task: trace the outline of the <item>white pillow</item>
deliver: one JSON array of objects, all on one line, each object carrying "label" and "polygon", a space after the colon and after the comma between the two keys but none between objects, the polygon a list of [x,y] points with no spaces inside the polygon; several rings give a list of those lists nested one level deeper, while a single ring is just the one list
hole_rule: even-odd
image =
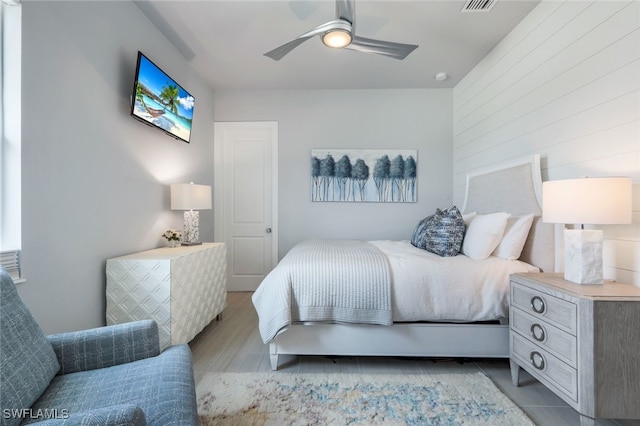
[{"label": "white pillow", "polygon": [[533,213],[520,216],[512,216],[508,219],[503,237],[501,241],[493,253],[494,256],[509,260],[514,260],[519,259],[528,236],[533,221],[534,215]]},{"label": "white pillow", "polygon": [[480,260],[488,258],[498,245],[502,239],[506,226],[507,220],[510,216],[510,214],[503,212],[475,216],[468,225],[463,242],[462,251],[468,257],[475,260]]},{"label": "white pillow", "polygon": [[462,215],[463,219],[465,223],[465,226],[468,226],[469,224],[477,214],[476,212],[469,212],[471,213],[463,214]]}]

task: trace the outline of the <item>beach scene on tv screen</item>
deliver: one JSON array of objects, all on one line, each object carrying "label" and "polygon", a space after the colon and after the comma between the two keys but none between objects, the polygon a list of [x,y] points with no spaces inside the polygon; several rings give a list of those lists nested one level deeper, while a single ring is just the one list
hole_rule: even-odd
[{"label": "beach scene on tv screen", "polygon": [[194,98],[180,86],[144,56],[141,56],[137,81],[133,114],[138,117],[186,141],[190,140],[194,103]]}]

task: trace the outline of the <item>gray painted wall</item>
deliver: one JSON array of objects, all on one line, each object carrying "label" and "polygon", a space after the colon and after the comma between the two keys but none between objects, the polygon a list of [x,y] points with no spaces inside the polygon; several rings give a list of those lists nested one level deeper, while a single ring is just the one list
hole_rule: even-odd
[{"label": "gray painted wall", "polygon": [[[169,209],[168,183],[192,181],[213,185],[213,116],[219,121],[275,120],[279,122],[279,219],[280,257],[300,240],[313,237],[379,239],[408,239],[417,221],[440,207],[450,207],[452,190],[452,90],[220,91],[215,94],[132,2],[36,2],[23,3],[23,256],[26,283],[19,285],[19,292],[47,333],[88,328],[104,324],[105,259],[163,245],[159,235],[169,227],[182,227],[182,214]],[[419,166],[418,203],[409,204],[368,204],[310,203],[310,152],[312,148],[389,148],[417,149]],[[197,98],[191,145],[179,142],[129,117],[129,107],[137,49],[148,56]],[[212,211],[201,212],[201,239],[214,240]]]},{"label": "gray painted wall", "polygon": [[[166,228],[182,228],[182,213],[170,211],[168,183],[193,181],[213,185],[213,92],[191,68],[180,54],[131,2],[30,2],[23,2],[23,110],[23,258],[26,283],[19,285],[19,292],[47,334],[104,325],[105,307],[105,259],[164,245],[160,235]],[[138,49],[142,51],[196,97],[191,144],[180,142],[129,117],[129,106]],[[201,216],[201,239],[211,241],[213,237],[213,211],[202,211]]]},{"label": "gray painted wall", "polygon": [[[409,239],[418,220],[434,212],[436,207],[450,207],[452,192],[452,89],[425,89],[421,90],[233,90],[216,90],[214,102],[214,115],[217,121],[277,121],[279,125],[279,203],[278,233],[280,258],[295,244],[308,238]],[[370,149],[397,148],[418,150],[418,202],[405,204],[356,203],[312,203],[310,193],[310,153],[312,148],[347,148]]]}]

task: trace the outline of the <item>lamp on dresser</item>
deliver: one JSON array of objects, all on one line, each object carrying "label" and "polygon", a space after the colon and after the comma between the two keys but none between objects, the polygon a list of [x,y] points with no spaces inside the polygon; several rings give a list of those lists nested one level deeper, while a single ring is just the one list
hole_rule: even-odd
[{"label": "lamp on dresser", "polygon": [[632,188],[631,179],[627,177],[601,177],[560,180],[543,182],[543,221],[548,223],[579,224],[579,229],[564,229],[564,254],[565,266],[564,279],[579,284],[603,284],[603,264],[602,260],[603,244],[603,231],[595,229],[584,229],[584,225],[626,224],[631,223],[631,208]]},{"label": "lamp on dresser", "polygon": [[192,183],[173,184],[170,186],[171,196],[171,210],[184,210],[184,235],[182,245],[196,245],[201,244],[199,237],[199,210],[207,210],[212,208],[211,193],[211,186],[207,185],[200,185]]}]

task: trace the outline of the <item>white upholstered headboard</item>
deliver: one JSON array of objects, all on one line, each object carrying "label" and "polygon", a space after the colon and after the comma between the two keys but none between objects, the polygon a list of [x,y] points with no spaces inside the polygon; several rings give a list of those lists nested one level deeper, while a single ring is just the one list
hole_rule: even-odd
[{"label": "white upholstered headboard", "polygon": [[555,252],[554,225],[545,223],[541,221],[542,209],[541,197],[542,183],[540,169],[540,158],[538,154],[534,156],[516,160],[490,168],[476,171],[468,174],[464,207],[463,213],[474,212],[481,214],[500,212],[506,212],[515,215],[534,213],[534,221],[522,254],[519,259],[538,267],[544,272],[553,272],[555,268]]}]

